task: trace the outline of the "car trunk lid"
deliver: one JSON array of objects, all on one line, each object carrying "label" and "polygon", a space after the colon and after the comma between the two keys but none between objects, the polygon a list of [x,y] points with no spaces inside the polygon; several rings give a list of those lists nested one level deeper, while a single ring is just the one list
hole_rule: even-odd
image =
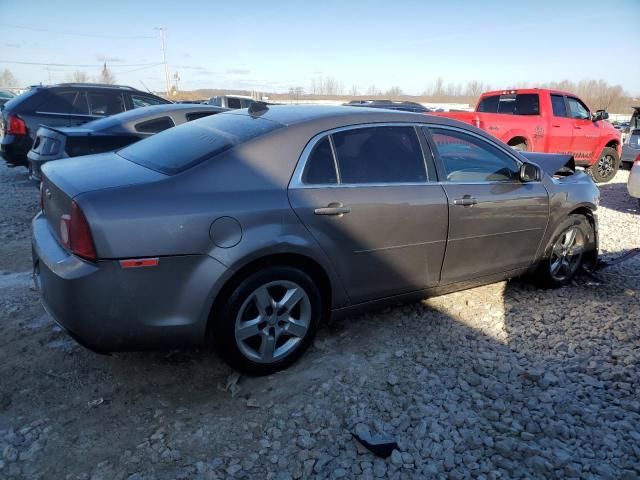
[{"label": "car trunk lid", "polygon": [[60,222],[63,215],[69,215],[72,208],[72,202],[78,195],[92,191],[114,188],[159,181],[168,178],[163,174],[149,169],[129,161],[112,152],[102,154],[72,158],[45,164],[43,168],[42,185],[42,204],[46,218],[54,233],[60,241]]}]

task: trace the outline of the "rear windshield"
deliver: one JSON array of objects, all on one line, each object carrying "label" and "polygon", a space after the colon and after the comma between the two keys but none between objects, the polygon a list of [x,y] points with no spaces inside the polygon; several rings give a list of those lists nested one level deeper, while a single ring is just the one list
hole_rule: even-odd
[{"label": "rear windshield", "polygon": [[480,102],[477,109],[478,112],[507,114],[516,115],[539,115],[539,94],[505,94],[503,95],[495,95],[484,97]]},{"label": "rear windshield", "polygon": [[164,131],[144,140],[131,145],[119,151],[118,154],[127,160],[168,175],[173,175],[192,167],[201,162],[235,146],[279,128],[284,125],[267,120],[244,115],[230,114],[226,113],[207,117],[195,122],[190,122]]}]

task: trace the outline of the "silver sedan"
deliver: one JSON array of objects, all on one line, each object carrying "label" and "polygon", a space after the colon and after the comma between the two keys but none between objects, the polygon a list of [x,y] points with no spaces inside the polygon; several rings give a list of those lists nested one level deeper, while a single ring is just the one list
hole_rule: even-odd
[{"label": "silver sedan", "polygon": [[268,374],[294,363],[310,344],[319,324],[333,315],[344,315],[364,308],[467,288],[529,273],[541,286],[558,287],[570,281],[583,261],[592,261],[597,253],[597,188],[583,172],[575,172],[571,156],[518,153],[476,128],[452,120],[419,114],[350,107],[268,106],[257,103],[247,110],[223,113],[170,129],[115,152],[55,162],[43,166],[42,210],[33,220],[33,266],[46,309],[75,339],[97,351],[213,345],[230,365],[249,374]]}]

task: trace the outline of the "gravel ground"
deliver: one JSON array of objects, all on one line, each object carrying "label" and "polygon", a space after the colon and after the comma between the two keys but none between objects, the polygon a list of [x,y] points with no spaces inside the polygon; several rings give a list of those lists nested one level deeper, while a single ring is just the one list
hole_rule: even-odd
[{"label": "gravel ground", "polygon": [[[96,355],[73,343],[44,313],[30,284],[29,220],[36,211],[37,192],[21,170],[0,169],[0,478],[92,479],[343,478],[573,478],[640,479],[640,256],[604,271],[598,280],[584,276],[558,291],[541,291],[521,281],[504,282],[336,322],[321,331],[311,351],[291,369],[263,379],[239,378],[214,355],[206,352],[173,352]],[[635,200],[626,195],[627,172],[620,172],[612,183],[602,186],[601,245],[604,254],[616,254],[640,245],[640,214]],[[352,431],[393,434],[399,447],[387,460],[375,457],[352,439]]]}]

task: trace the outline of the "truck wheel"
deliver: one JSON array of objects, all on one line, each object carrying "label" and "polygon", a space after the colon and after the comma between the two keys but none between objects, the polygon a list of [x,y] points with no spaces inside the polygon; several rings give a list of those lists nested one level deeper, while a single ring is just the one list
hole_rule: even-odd
[{"label": "truck wheel", "polygon": [[514,144],[509,144],[511,147],[512,148],[517,151],[528,151],[528,148],[526,143],[525,142],[522,142]]},{"label": "truck wheel", "polygon": [[617,151],[613,148],[605,147],[596,163],[586,170],[596,183],[604,183],[608,182],[614,178],[620,166],[620,160]]}]

